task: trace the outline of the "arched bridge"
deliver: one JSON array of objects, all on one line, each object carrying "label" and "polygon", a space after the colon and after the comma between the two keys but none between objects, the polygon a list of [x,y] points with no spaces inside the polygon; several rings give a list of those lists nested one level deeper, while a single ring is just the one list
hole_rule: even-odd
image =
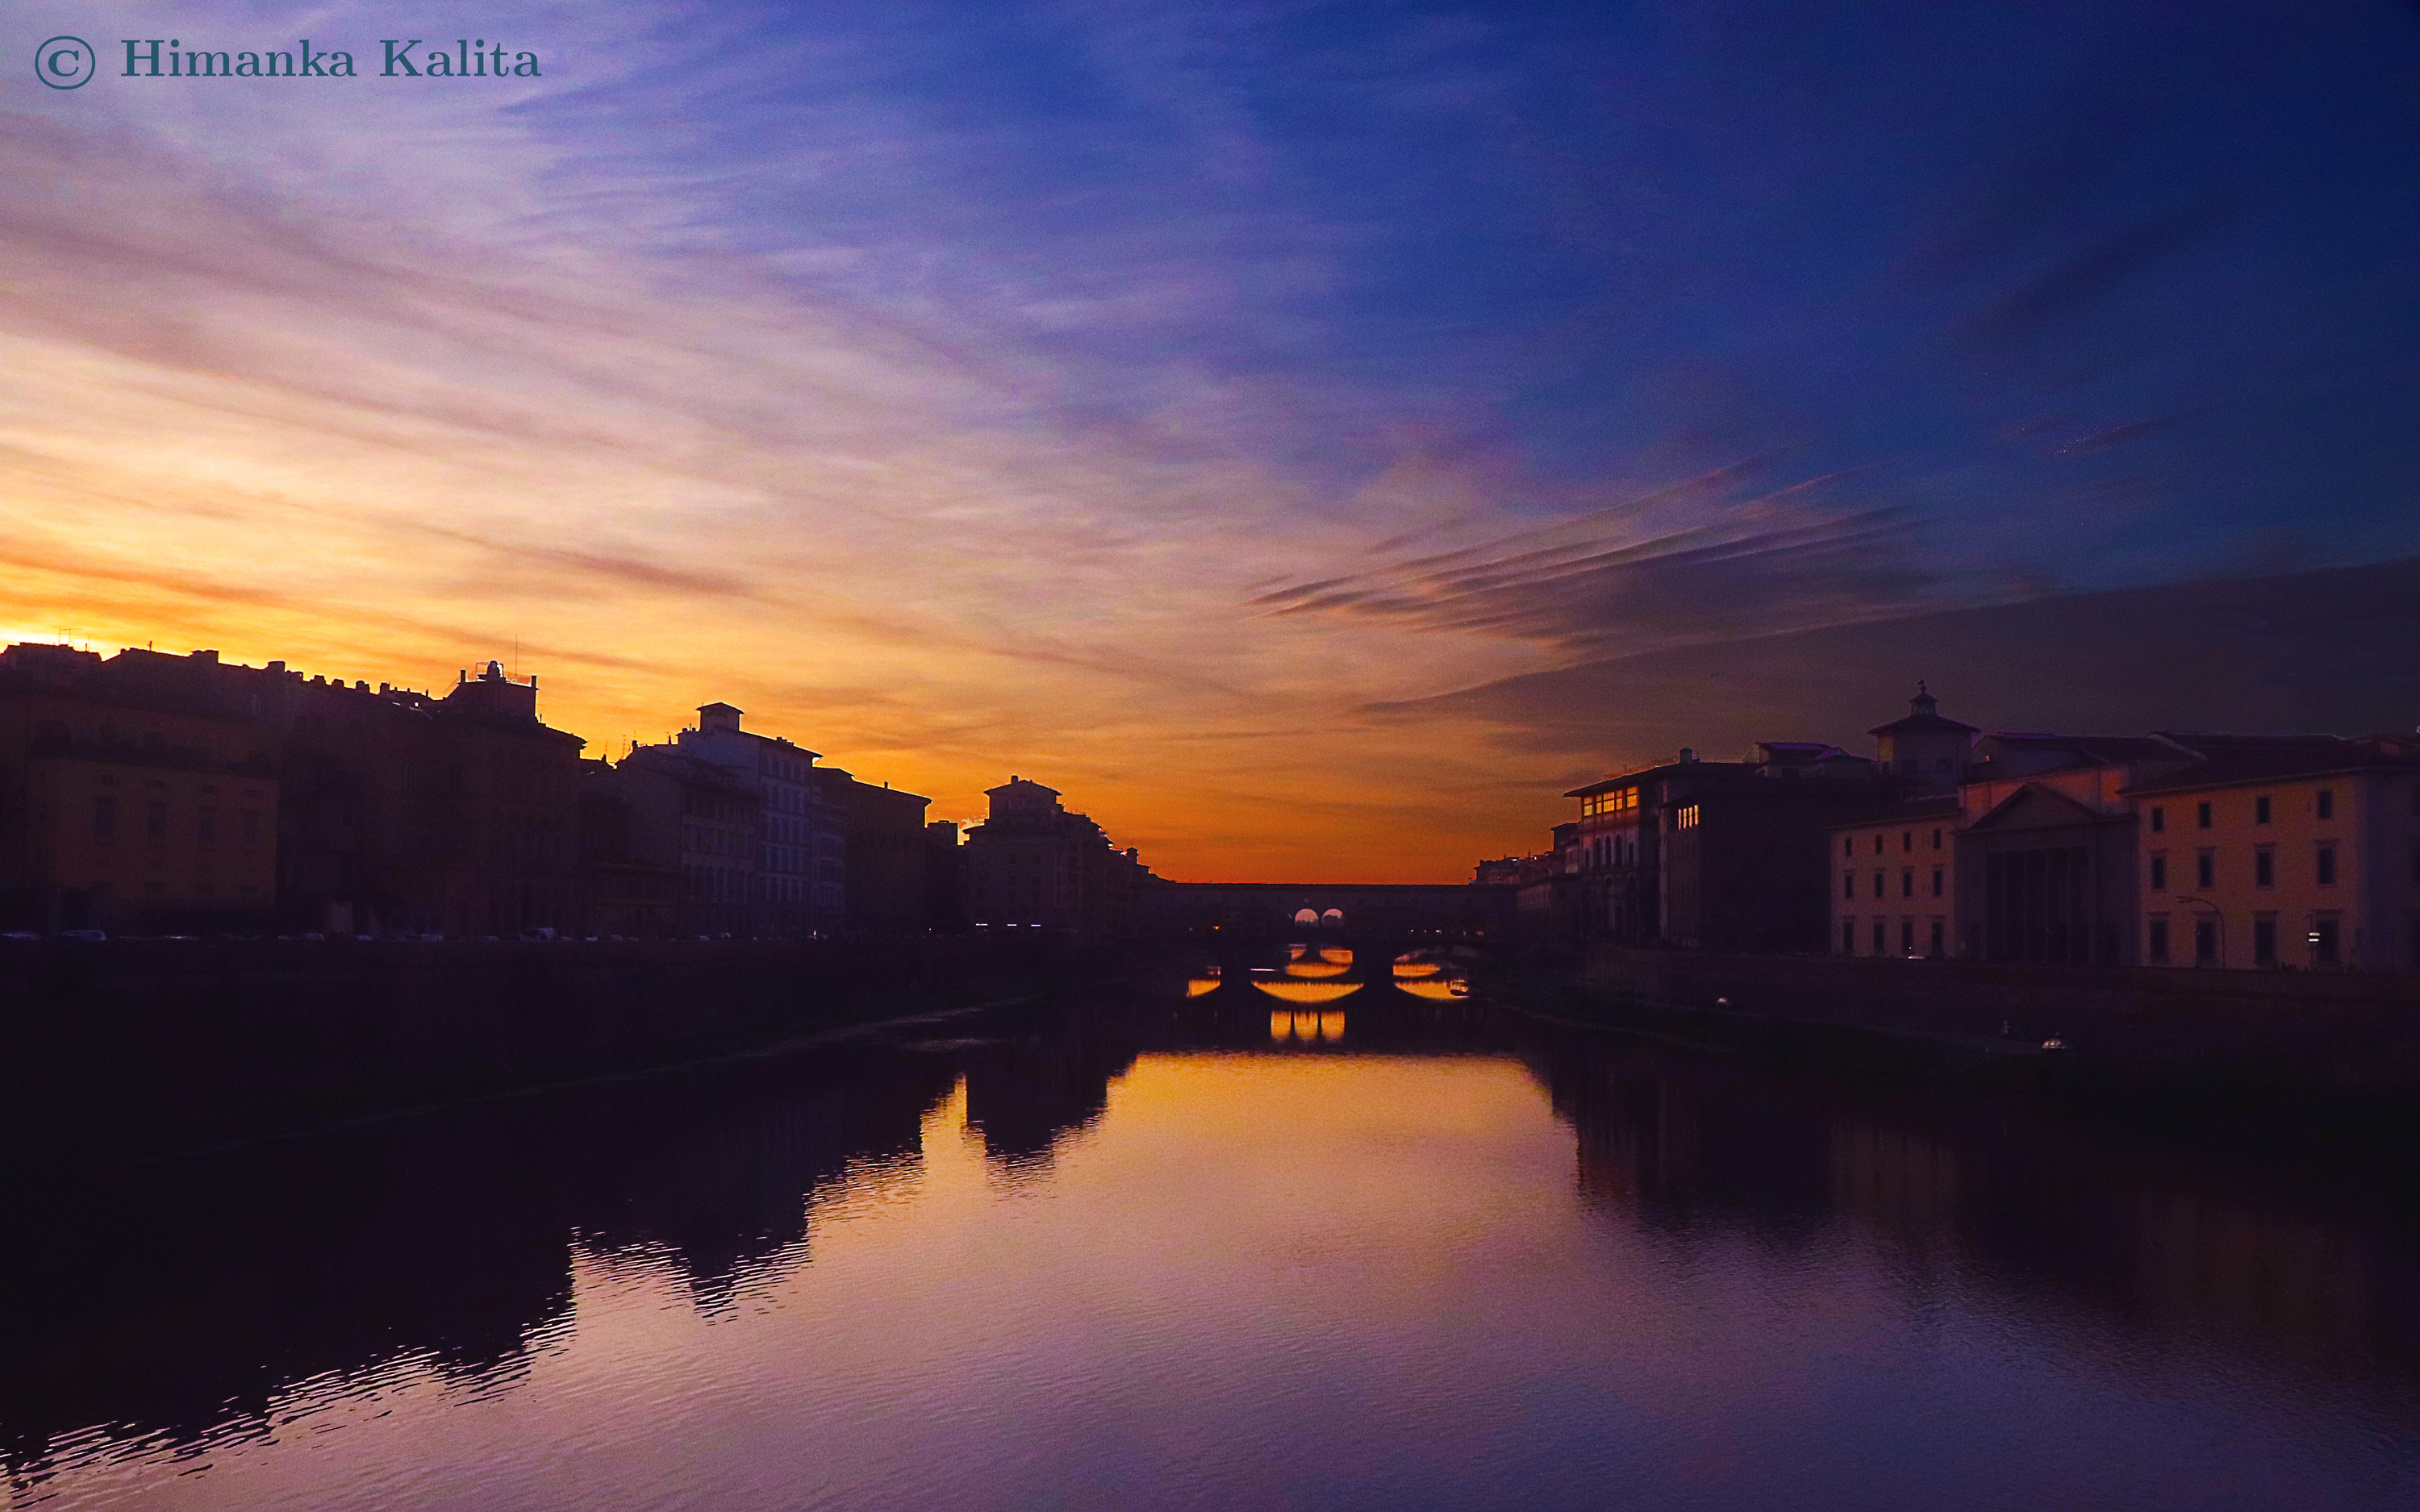
[{"label": "arched bridge", "polygon": [[1476,939],[1489,932],[1500,890],[1460,884],[1295,884],[1159,882],[1146,885],[1137,896],[1134,917],[1138,933],[1161,938],[1305,938],[1311,934],[1393,938],[1444,935]]}]

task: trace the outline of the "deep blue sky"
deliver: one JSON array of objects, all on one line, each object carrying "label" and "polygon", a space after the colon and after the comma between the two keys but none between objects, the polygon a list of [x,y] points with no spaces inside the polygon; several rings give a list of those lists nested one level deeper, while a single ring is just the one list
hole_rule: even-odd
[{"label": "deep blue sky", "polygon": [[[1860,468],[1863,488],[1925,520],[1924,557],[1946,570],[2022,570],[2030,581],[2089,586],[2284,562],[2357,560],[2412,550],[2419,488],[2420,9],[2380,3],[1925,4],[819,5],[730,26],[699,53],[670,33],[660,74],[536,106],[547,132],[653,176],[693,211],[655,234],[757,254],[847,253],[795,276],[908,316],[954,321],[971,351],[1047,359],[1062,417],[1153,426],[1162,445],[1250,445],[1344,488],[1412,438],[1486,452],[1508,499],[1550,511],[1610,479],[1650,483],[1752,455],[1773,458],[1765,482]],[[1165,420],[1205,387],[1244,386],[1210,437]]]}]

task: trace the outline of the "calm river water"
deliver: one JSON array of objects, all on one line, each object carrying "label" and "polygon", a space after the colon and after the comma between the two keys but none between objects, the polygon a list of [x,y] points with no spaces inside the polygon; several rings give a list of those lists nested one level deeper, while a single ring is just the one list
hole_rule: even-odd
[{"label": "calm river water", "polygon": [[842,1047],[590,1087],[144,1167],[14,1203],[0,1345],[0,1437],[14,1506],[136,1509],[1060,1508],[2407,1508],[2420,1503],[2420,1283],[2412,1231],[2380,1214],[2303,1201],[2226,1164],[2007,1114],[1521,1023],[1446,994],[1280,974],[1038,1012],[892,1028]]}]

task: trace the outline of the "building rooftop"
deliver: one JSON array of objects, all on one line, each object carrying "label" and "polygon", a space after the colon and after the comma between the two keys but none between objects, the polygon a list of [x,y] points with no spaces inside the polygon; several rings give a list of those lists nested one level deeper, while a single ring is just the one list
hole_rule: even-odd
[{"label": "building rooftop", "polygon": [[1921,733],[1973,734],[1979,729],[1937,714],[1937,701],[1920,682],[1918,694],[1910,700],[1911,714],[1900,719],[1874,728],[1867,733],[1875,736]]},{"label": "building rooftop", "polygon": [[2380,768],[2420,770],[2420,738],[2389,735],[2363,737],[2184,737],[2211,750],[2207,759],[2181,770],[2127,786],[2125,794],[2151,794],[2275,781]]}]

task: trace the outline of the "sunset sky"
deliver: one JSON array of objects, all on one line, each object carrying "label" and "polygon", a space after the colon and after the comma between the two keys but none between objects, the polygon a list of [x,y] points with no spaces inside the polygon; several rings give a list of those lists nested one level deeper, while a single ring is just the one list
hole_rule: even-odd
[{"label": "sunset sky", "polygon": [[[960,819],[1012,771],[1051,783],[1168,877],[1455,880],[1479,857],[1538,848],[1568,786],[1689,742],[1720,755],[1753,736],[1864,741],[1925,675],[1952,713],[1987,727],[2413,725],[2420,709],[2420,7],[2394,0],[2026,3],[1250,4],[1250,0],[659,5],[27,4],[0,38],[0,638],[138,644],[432,688],[492,656],[540,677],[545,717],[604,752],[663,737],[709,699]],[[382,38],[464,36],[539,55],[537,79],[124,79],[118,38],[176,38],[190,49],[346,48],[375,76]],[[36,82],[34,45],[59,33],[95,42],[105,67],[72,92]]]}]

